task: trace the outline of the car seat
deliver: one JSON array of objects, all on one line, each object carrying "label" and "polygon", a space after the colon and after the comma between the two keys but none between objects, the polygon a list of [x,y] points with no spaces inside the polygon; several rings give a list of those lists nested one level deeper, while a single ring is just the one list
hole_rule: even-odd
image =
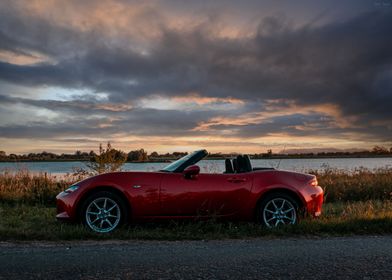
[{"label": "car seat", "polygon": [[[241,173],[248,172],[252,171],[251,163],[248,155],[238,155],[236,160],[238,168],[236,169],[236,173]],[[233,161],[234,163],[234,160]]]},{"label": "car seat", "polygon": [[225,172],[223,173],[234,173],[234,171],[232,163],[230,159],[225,159]]}]

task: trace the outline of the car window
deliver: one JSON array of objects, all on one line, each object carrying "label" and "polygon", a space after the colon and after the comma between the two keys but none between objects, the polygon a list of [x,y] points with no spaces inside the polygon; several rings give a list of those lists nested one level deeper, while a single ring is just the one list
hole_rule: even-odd
[{"label": "car window", "polygon": [[173,162],[161,170],[163,171],[172,172],[174,171],[180,166],[188,160],[195,154],[194,153],[190,154],[189,154]]},{"label": "car window", "polygon": [[165,167],[160,171],[169,172],[182,172],[185,168],[198,162],[203,158],[208,155],[207,151],[205,150],[200,150],[192,153],[181,158]]}]

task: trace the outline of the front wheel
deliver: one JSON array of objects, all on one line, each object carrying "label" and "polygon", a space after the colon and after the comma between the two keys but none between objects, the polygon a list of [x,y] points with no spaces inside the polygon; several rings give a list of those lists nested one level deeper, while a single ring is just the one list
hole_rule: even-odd
[{"label": "front wheel", "polygon": [[105,191],[101,191],[89,196],[83,205],[81,213],[81,218],[84,224],[88,227],[95,232],[102,233],[107,233],[112,231],[119,227],[125,219],[126,213],[126,209],[124,203],[120,197],[113,193]]},{"label": "front wheel", "polygon": [[276,193],[267,196],[260,204],[260,209],[259,218],[262,224],[267,227],[272,228],[276,227],[280,225],[297,224],[298,220],[298,203],[290,196],[283,193]]}]

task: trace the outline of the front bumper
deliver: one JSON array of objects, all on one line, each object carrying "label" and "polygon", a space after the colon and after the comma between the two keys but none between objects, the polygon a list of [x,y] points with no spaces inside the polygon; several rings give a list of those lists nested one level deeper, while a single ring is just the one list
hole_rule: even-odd
[{"label": "front bumper", "polygon": [[62,192],[56,196],[56,200],[57,212],[56,219],[60,221],[62,221],[71,222],[76,220],[76,215],[74,207],[75,203],[75,198],[76,200],[74,193],[68,193]]},{"label": "front bumper", "polygon": [[67,222],[71,221],[71,220],[67,212],[65,211],[63,212],[61,212],[56,215],[56,219],[59,221]]}]

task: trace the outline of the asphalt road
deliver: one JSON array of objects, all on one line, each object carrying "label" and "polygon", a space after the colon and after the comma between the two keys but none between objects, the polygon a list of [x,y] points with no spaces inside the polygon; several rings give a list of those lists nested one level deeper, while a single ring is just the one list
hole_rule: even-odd
[{"label": "asphalt road", "polygon": [[392,236],[380,237],[356,237],[305,239],[271,239],[208,241],[187,241],[171,242],[149,241],[73,242],[57,243],[0,243],[0,279],[166,279],[392,279]]}]

